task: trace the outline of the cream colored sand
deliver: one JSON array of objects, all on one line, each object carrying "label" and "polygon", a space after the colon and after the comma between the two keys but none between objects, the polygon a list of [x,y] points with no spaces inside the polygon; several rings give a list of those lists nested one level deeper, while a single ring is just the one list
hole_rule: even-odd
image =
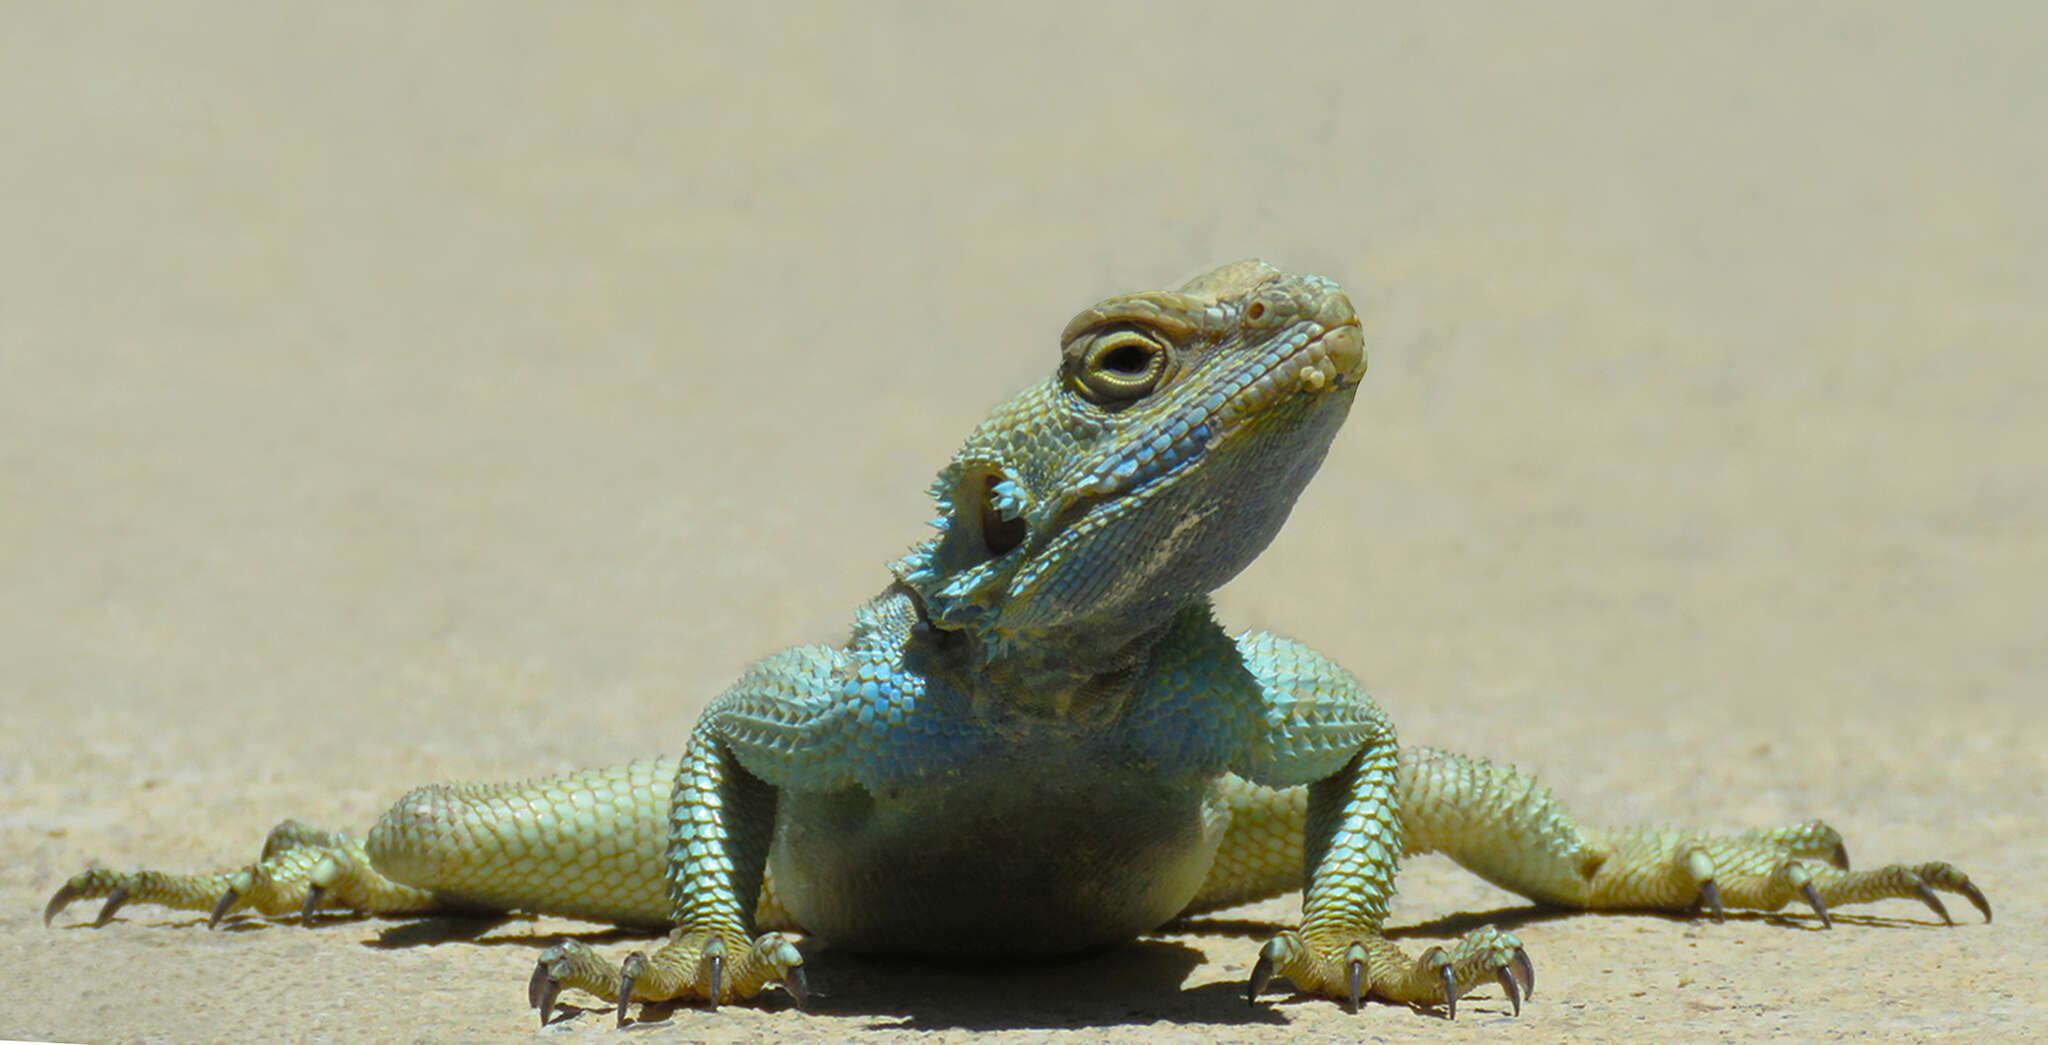
[{"label": "cream colored sand", "polygon": [[[373,922],[203,930],[194,916],[133,908],[105,930],[39,924],[43,897],[85,864],[238,865],[283,816],[360,828],[413,782],[552,772],[676,749],[699,706],[756,655],[836,634],[925,519],[922,486],[988,406],[1050,368],[1060,325],[1092,300],[1250,254],[1341,279],[1369,317],[1373,373],[1322,475],[1269,555],[1220,596],[1226,618],[1311,640],[1368,679],[1408,736],[1531,766],[1592,817],[1737,825],[1829,816],[1861,862],[1949,857],[1979,876],[2000,917],[1941,930],[1910,902],[1844,912],[1832,933],[1801,919],[1553,918],[1429,860],[1408,874],[1393,920],[1415,948],[1486,919],[1514,923],[1537,960],[1541,984],[1520,1021],[1477,999],[1454,1024],[1388,1006],[1242,1005],[1238,982],[1287,902],[1084,963],[969,973],[816,956],[820,1014],[676,1011],[632,1033],[663,1040],[1031,1040],[1060,1034],[1139,1041],[2021,1039],[2048,1023],[2041,818],[2048,792],[2048,87],[2038,6],[1816,5],[1330,6],[1282,18],[1246,5],[1099,13],[1092,4],[957,16],[926,8],[789,16],[471,3],[373,15],[344,4],[13,6],[0,48],[0,689],[5,699],[0,1035],[93,1041],[516,1040],[535,1033],[522,991],[537,948],[575,923],[510,922],[470,939]],[[602,1013],[581,1012],[546,1034],[623,1042]]]}]

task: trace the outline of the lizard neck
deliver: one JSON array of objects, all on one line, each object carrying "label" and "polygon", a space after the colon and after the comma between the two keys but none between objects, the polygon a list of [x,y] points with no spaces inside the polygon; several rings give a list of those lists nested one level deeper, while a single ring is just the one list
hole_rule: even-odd
[{"label": "lizard neck", "polygon": [[1171,627],[1161,627],[1133,636],[1119,636],[1117,644],[1095,651],[1051,644],[1011,643],[996,647],[980,668],[978,702],[986,701],[998,714],[1087,725],[1106,723],[1117,718],[1158,644],[1171,632]]},{"label": "lizard neck", "polygon": [[[980,716],[993,721],[1019,718],[1041,722],[1096,723],[1114,719],[1160,643],[1170,639],[1178,626],[1177,619],[1142,631],[1113,633],[1105,629],[1041,636],[1013,636],[994,642],[988,634],[936,621],[922,595],[900,582],[890,590],[909,599],[919,621],[904,649],[906,663],[927,676],[944,678],[957,691],[968,695]],[[1206,599],[1189,610],[1202,621],[1211,620]]]},{"label": "lizard neck", "polygon": [[1096,729],[1117,721],[1142,683],[1154,674],[1156,656],[1165,649],[1203,648],[1230,641],[1215,622],[1208,599],[1195,600],[1160,626],[1136,633],[1100,634],[1096,643],[1076,642],[1069,637],[1044,642],[1018,641],[988,643],[967,632],[933,626],[920,604],[922,652],[906,658],[925,672],[946,677],[956,690],[969,695],[978,716],[992,722],[1025,721]]}]

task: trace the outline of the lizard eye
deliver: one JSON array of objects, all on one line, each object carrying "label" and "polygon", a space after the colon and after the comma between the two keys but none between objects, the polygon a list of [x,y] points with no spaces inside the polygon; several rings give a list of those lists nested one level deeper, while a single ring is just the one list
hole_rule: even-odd
[{"label": "lizard eye", "polygon": [[1104,335],[1093,341],[1081,356],[1075,373],[1081,392],[1097,403],[1123,402],[1140,398],[1155,390],[1167,369],[1167,351],[1163,345],[1134,331],[1116,331]]}]

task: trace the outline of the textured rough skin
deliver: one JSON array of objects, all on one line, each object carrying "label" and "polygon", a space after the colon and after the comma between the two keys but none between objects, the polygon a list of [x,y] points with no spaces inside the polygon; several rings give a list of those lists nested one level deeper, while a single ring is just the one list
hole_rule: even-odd
[{"label": "textured rough skin", "polygon": [[1722,838],[1667,828],[1581,828],[1545,789],[1510,769],[1446,752],[1398,747],[1391,723],[1347,673],[1309,648],[1263,632],[1230,637],[1213,621],[1207,596],[1262,551],[1321,462],[1366,370],[1362,334],[1350,303],[1333,283],[1244,261],[1172,290],[1115,297],[1080,314],[1064,331],[1059,371],[1001,407],[975,432],[934,483],[938,533],[893,565],[894,582],[858,612],[845,645],[796,647],[758,663],[707,708],[678,757],[509,785],[428,786],[402,797],[362,842],[287,822],[249,869],[215,874],[83,872],[57,891],[45,919],[78,898],[107,897],[100,924],[125,902],[309,917],[322,906],[390,916],[449,909],[530,910],[672,929],[664,946],[616,965],[575,941],[544,950],[529,991],[544,1020],[565,987],[616,1000],[739,1000],[780,984],[802,999],[802,959],[789,932],[809,933],[848,949],[941,957],[1058,955],[1111,945],[1188,913],[1303,889],[1302,925],[1265,943],[1251,978],[1253,1000],[1272,977],[1355,1006],[1361,996],[1447,1008],[1480,983],[1498,983],[1517,1007],[1533,988],[1533,967],[1515,936],[1489,928],[1410,957],[1380,933],[1400,856],[1439,850],[1492,882],[1541,902],[1582,909],[1776,909],[1799,899],[1815,908],[1892,897],[1919,898],[1947,919],[1936,891],[1960,893],[1990,917],[1989,903],[1964,874],[1944,862],[1852,872],[1839,835],[1819,822]]}]

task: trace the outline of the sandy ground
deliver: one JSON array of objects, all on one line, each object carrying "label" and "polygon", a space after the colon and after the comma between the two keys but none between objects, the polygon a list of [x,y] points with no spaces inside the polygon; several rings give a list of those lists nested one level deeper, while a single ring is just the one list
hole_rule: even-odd
[{"label": "sandy ground", "polygon": [[[2038,13],[1865,4],[1462,8],[1336,4],[1284,18],[1233,7],[947,15],[932,6],[801,17],[452,2],[385,16],[334,4],[12,6],[0,52],[0,624],[3,1036],[86,1041],[510,1041],[536,1034],[522,991],[537,948],[566,931],[622,948],[638,941],[578,923],[201,927],[195,916],[134,907],[105,929],[39,924],[43,898],[85,865],[239,866],[281,817],[360,828],[413,782],[531,775],[676,749],[699,706],[752,659],[791,642],[832,638],[922,526],[924,483],[990,405],[1049,370],[1067,316],[1094,300],[1250,254],[1339,278],[1368,316],[1373,372],[1322,476],[1270,553],[1219,597],[1226,619],[1306,638],[1366,678],[1408,737],[1529,766],[1594,819],[1734,826],[1828,816],[1862,862],[1952,858],[1991,892],[1999,918],[1943,930],[1910,902],[1846,911],[1832,933],[1798,918],[1555,917],[1428,859],[1407,874],[1392,923],[1415,948],[1488,920],[1518,928],[1542,978],[1521,1020],[1481,998],[1454,1024],[1393,1006],[1243,1005],[1236,986],[1286,900],[1080,963],[969,972],[817,955],[818,1011],[671,1011],[626,1033],[665,1040],[1596,1041],[1801,1039],[2024,1040],[2048,1024],[2040,820],[2048,793],[2048,294],[2048,85]],[[580,1011],[541,1035],[623,1041],[603,1013]]]}]

